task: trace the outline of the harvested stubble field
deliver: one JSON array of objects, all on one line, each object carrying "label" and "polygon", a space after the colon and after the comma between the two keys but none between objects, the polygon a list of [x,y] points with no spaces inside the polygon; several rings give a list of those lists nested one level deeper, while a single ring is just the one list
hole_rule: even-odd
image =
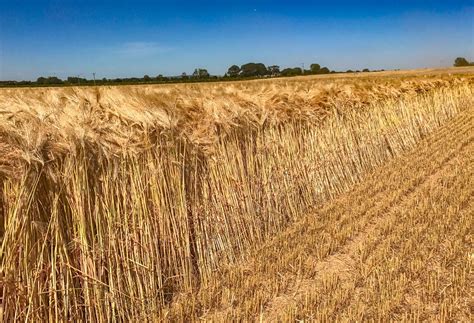
[{"label": "harvested stubble field", "polygon": [[452,70],[423,73],[386,73],[357,77],[307,78],[190,85],[14,89],[0,89],[0,206],[2,310],[3,320],[62,320],[105,321],[140,320],[309,320],[471,320],[472,301],[468,292],[472,279],[472,226],[474,174],[474,69],[466,69],[455,75]]}]

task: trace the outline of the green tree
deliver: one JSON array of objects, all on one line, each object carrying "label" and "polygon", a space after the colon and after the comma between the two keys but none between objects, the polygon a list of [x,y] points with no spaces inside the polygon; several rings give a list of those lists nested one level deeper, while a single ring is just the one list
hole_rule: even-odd
[{"label": "green tree", "polygon": [[243,65],[242,65],[240,69],[240,75],[246,77],[248,77],[263,76],[268,74],[268,71],[265,65],[261,63],[248,63]]},{"label": "green tree", "polygon": [[44,77],[40,77],[37,79],[37,83],[40,84],[62,84],[63,82],[62,80],[55,76],[50,76],[46,78]]},{"label": "green tree", "polygon": [[193,73],[193,77],[198,78],[209,78],[210,75],[207,70],[208,69],[196,68]]},{"label": "green tree", "polygon": [[145,75],[144,74],[143,79],[145,82],[150,82],[151,81],[151,77],[149,75]]},{"label": "green tree", "polygon": [[322,67],[324,68],[321,68],[318,74],[329,74],[330,72],[330,70],[326,67]]},{"label": "green tree", "polygon": [[270,75],[275,76],[279,74],[280,74],[280,67],[277,65],[271,65],[273,66],[268,66],[267,70]]},{"label": "green tree", "polygon": [[310,65],[310,69],[312,74],[318,74],[321,68],[322,67],[318,64],[315,63]]},{"label": "green tree", "polygon": [[239,75],[240,71],[241,71],[239,66],[235,65],[233,65],[228,69],[227,73],[229,77],[237,77]]},{"label": "green tree", "polygon": [[455,59],[454,64],[455,67],[469,66],[473,63],[470,64],[464,57],[459,57]]},{"label": "green tree", "polygon": [[298,67],[294,67],[296,68],[287,68],[282,70],[281,73],[282,76],[291,76],[302,75],[303,73],[302,69]]}]

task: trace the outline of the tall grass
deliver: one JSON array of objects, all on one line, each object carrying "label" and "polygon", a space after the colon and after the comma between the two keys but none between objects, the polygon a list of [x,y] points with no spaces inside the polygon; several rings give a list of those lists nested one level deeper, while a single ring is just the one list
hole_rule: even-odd
[{"label": "tall grass", "polygon": [[473,88],[468,85],[452,86],[401,99],[393,97],[361,109],[349,109],[339,102],[329,109],[323,123],[305,122],[304,118],[290,118],[284,122],[239,123],[229,126],[217,123],[214,129],[217,135],[211,146],[192,140],[189,133],[177,132],[176,128],[166,130],[151,127],[140,130],[141,150],[134,149],[133,142],[120,149],[108,149],[112,129],[102,129],[105,137],[92,139],[87,134],[66,146],[68,133],[47,136],[38,143],[39,137],[15,134],[15,130],[24,127],[29,116],[15,116],[15,127],[0,129],[0,140],[4,153],[0,158],[0,175],[1,253],[2,305],[4,320],[67,320],[112,321],[116,319],[156,318],[163,315],[162,308],[176,296],[206,285],[206,278],[222,264],[245,257],[245,252],[283,228],[313,207],[348,189],[368,172],[388,159],[413,147],[419,140],[460,111],[473,104]]}]

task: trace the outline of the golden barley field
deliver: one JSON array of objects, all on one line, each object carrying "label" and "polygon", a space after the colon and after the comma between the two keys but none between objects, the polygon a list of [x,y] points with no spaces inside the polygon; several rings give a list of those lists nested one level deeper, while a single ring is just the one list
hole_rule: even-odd
[{"label": "golden barley field", "polygon": [[96,322],[135,321],[326,321],[472,321],[474,177],[474,68],[365,73],[198,84],[46,88],[0,88],[0,253],[1,315],[3,321],[79,321]]}]

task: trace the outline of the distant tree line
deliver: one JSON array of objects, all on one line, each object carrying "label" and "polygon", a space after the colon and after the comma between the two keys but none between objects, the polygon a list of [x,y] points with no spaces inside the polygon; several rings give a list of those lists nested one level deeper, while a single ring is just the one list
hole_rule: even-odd
[{"label": "distant tree line", "polygon": [[320,64],[311,64],[309,70],[304,70],[300,67],[286,68],[280,71],[280,66],[276,65],[265,66],[263,63],[248,63],[240,66],[234,65],[230,66],[224,77],[237,78],[260,77],[275,77],[282,76],[286,77],[291,76],[304,75],[323,74],[336,73],[335,71],[331,71],[326,67],[321,68]]},{"label": "distant tree line", "polygon": [[[85,85],[107,85],[161,83],[202,82],[220,81],[242,79],[248,79],[274,77],[286,77],[304,75],[313,75],[337,73],[345,73],[343,72],[337,72],[326,67],[322,67],[316,63],[311,64],[309,69],[304,69],[300,67],[291,67],[282,69],[277,65],[271,65],[267,66],[262,63],[249,62],[240,66],[236,65],[231,65],[223,76],[211,75],[206,68],[196,68],[190,76],[184,72],[180,75],[176,76],[164,76],[161,74],[154,76],[144,75],[143,77],[117,78],[88,79],[77,76],[70,76],[63,80],[56,76],[40,77],[35,81],[0,81],[0,86],[62,86]],[[353,71],[348,69],[346,73],[360,72],[359,70]],[[370,72],[368,68],[361,71],[364,72]]]}]

